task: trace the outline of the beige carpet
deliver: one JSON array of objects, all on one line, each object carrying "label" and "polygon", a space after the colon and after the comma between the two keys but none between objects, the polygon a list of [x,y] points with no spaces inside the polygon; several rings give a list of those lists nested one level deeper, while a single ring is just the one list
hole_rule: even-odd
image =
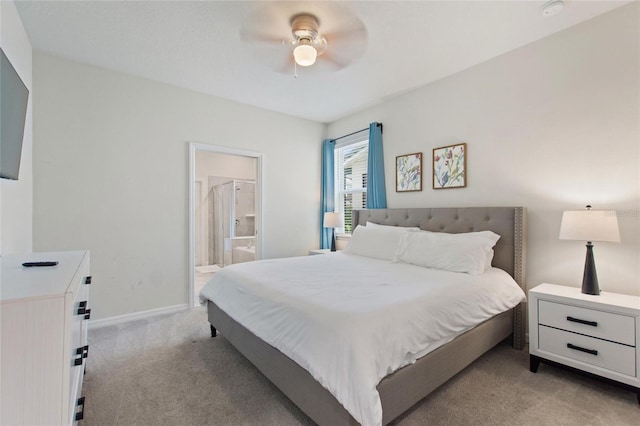
[{"label": "beige carpet", "polygon": [[[200,307],[189,311],[92,330],[88,333],[90,347],[83,392],[86,397],[85,418],[79,425],[311,425],[311,421],[302,413],[221,336],[211,339],[205,311]],[[393,423],[399,425],[640,425],[640,409],[634,393],[554,367],[541,365],[537,375],[528,371],[528,352],[514,350],[506,344],[501,343]]]}]

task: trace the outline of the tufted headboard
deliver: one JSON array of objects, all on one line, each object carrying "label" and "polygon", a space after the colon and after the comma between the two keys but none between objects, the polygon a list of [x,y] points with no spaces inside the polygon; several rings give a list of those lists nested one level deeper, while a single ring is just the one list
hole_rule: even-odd
[{"label": "tufted headboard", "polygon": [[[511,274],[520,287],[526,292],[526,288],[524,280],[525,266],[526,234],[526,209],[522,207],[466,207],[464,208],[432,208],[376,209],[353,210],[352,217],[354,227],[360,225],[366,225],[367,221],[385,225],[407,227],[418,227],[423,230],[438,232],[459,233],[489,230],[502,236],[494,248],[495,253],[492,265],[500,268]],[[514,347],[521,348],[524,344],[524,309],[522,305],[514,311]]]}]

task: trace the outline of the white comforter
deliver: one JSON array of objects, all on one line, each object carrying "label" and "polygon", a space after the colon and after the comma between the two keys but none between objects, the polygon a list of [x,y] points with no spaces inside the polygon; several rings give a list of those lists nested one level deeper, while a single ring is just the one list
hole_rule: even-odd
[{"label": "white comforter", "polygon": [[209,299],[243,326],[302,366],[337,399],[356,420],[364,425],[380,425],[382,421],[382,406],[376,387],[382,378],[451,340],[456,336],[491,317],[512,308],[525,299],[524,293],[506,272],[494,268],[481,275],[473,275],[435,270],[417,266],[340,253],[259,261],[226,267],[216,274],[200,293],[201,302]]}]

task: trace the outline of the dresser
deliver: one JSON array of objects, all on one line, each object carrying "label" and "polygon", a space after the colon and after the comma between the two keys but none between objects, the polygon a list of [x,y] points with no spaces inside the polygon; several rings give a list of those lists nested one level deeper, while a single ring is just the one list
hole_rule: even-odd
[{"label": "dresser", "polygon": [[604,292],[597,296],[584,294],[578,288],[548,284],[542,284],[530,290],[528,298],[530,369],[533,373],[537,372],[540,362],[566,366],[608,379],[635,392],[640,404],[640,297]]},{"label": "dresser", "polygon": [[[67,425],[74,424],[83,417],[84,403],[82,396],[82,382],[89,349],[87,343],[87,327],[91,311],[88,306],[91,279],[89,266],[90,256],[89,251],[67,251],[63,252],[42,252],[17,255],[5,255],[0,258],[1,282],[0,304],[1,327],[1,401],[0,424],[15,425]],[[56,266],[23,268],[22,263],[29,261],[58,261]]]}]

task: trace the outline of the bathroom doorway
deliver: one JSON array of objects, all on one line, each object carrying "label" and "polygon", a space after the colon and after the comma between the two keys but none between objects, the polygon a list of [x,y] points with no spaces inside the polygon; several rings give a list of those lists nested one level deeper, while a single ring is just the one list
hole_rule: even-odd
[{"label": "bathroom doorway", "polygon": [[261,154],[246,151],[195,143],[190,143],[190,269],[190,306],[197,306],[199,291],[218,271],[228,265],[257,260],[261,255],[261,236],[259,232],[261,225]]}]

